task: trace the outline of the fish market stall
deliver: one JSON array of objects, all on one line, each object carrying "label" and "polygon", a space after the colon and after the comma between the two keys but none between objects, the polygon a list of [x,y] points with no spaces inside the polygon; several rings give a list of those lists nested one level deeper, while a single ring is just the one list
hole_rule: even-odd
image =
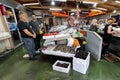
[{"label": "fish market stall", "polygon": [[[52,55],[66,57],[71,57],[71,58],[75,55],[75,51],[77,48],[78,47],[73,45],[74,43],[74,37],[77,35],[75,34],[76,30],[75,29],[71,27],[72,28],[67,28],[66,26],[62,25],[60,26],[53,27],[50,29],[50,33],[45,33],[43,37],[44,40],[45,38],[44,46],[42,50],[43,54]],[[80,34],[79,33],[79,37],[81,37],[84,35]]]}]

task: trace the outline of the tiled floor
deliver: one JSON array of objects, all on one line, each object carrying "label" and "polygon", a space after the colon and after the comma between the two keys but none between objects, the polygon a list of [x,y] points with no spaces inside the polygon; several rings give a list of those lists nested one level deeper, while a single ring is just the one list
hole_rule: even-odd
[{"label": "tiled floor", "polygon": [[[25,50],[24,46],[22,46],[20,47],[6,56],[2,58],[0,58],[0,80],[120,80],[120,62],[112,63],[110,63],[102,59],[100,62],[99,60],[99,62],[92,58],[91,57],[90,65],[89,70],[88,68],[87,74],[84,75],[75,71],[71,70],[69,74],[67,74],[55,71],[52,70],[52,65],[54,62],[54,61],[58,59],[58,58],[54,57],[46,56],[45,56],[41,54],[37,56],[38,60],[34,61],[30,61],[27,59],[23,59],[22,57],[26,52],[27,54],[26,48]],[[70,61],[72,60],[70,59],[66,59]],[[63,58],[59,58],[60,59],[62,59]],[[65,58],[64,59],[65,61]]]}]

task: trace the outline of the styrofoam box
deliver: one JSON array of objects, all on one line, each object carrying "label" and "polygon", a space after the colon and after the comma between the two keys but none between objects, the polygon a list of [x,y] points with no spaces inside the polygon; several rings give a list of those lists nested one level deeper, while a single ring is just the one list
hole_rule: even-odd
[{"label": "styrofoam box", "polygon": [[43,36],[43,39],[54,39],[56,37],[53,35],[49,36]]},{"label": "styrofoam box", "polygon": [[74,70],[83,74],[86,74],[87,70],[89,66],[90,60],[90,52],[85,60],[83,59],[78,58],[74,57],[73,58],[73,70]]},{"label": "styrofoam box", "polygon": [[48,46],[48,47],[44,49],[44,48],[41,50],[43,54],[52,55],[65,57],[67,57],[72,58],[76,55],[72,53],[66,53],[59,51],[53,51],[54,49],[57,45],[50,45],[52,46]]},{"label": "styrofoam box", "polygon": [[[71,63],[69,62],[57,60],[53,65],[52,68],[53,66],[53,70],[60,71],[60,72],[69,73],[71,67]],[[59,62],[60,63],[65,63],[69,64],[68,68],[60,67],[61,66],[57,66],[55,65]]]}]

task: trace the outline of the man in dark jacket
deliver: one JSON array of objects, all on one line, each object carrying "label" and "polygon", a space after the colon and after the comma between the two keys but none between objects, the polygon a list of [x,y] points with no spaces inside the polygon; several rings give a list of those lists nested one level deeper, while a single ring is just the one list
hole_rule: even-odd
[{"label": "man in dark jacket", "polygon": [[36,15],[32,14],[32,19],[29,23],[32,27],[32,28],[36,34],[36,38],[34,39],[36,52],[38,52],[40,47],[40,37],[41,39],[40,32],[40,27],[39,23],[36,18]]},{"label": "man in dark jacket", "polygon": [[19,21],[17,25],[21,34],[23,41],[24,42],[26,47],[29,54],[30,59],[29,57],[30,60],[35,60],[35,56],[34,58],[35,53],[35,49],[34,38],[36,38],[36,36],[35,32],[31,29],[29,24],[26,19],[27,19],[27,16],[25,12],[21,12],[19,15]]}]

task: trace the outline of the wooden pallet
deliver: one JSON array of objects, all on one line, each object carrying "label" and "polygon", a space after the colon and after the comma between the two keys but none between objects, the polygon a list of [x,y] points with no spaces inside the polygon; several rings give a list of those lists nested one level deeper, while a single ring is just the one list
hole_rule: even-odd
[{"label": "wooden pallet", "polygon": [[120,61],[120,58],[111,53],[109,53],[109,56],[103,56],[106,60],[112,63],[119,61]]}]

